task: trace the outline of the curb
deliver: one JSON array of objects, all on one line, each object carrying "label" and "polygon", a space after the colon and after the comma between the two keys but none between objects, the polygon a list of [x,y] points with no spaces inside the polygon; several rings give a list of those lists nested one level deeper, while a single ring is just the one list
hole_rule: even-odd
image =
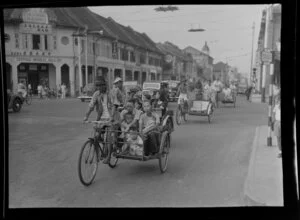
[{"label": "curb", "polygon": [[251,190],[250,183],[249,185],[250,179],[250,177],[253,171],[256,154],[258,146],[258,142],[260,134],[260,127],[256,127],[254,140],[252,146],[252,150],[250,158],[250,162],[249,164],[247,176],[244,185],[244,201],[247,207],[248,206],[265,206],[268,204],[260,202],[259,199],[252,195]]}]

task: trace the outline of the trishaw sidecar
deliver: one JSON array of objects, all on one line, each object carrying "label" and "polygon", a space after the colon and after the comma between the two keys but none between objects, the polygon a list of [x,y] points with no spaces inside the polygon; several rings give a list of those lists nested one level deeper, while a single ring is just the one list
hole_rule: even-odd
[{"label": "trishaw sidecar", "polygon": [[[171,143],[171,133],[173,129],[172,117],[173,113],[172,111],[168,111],[165,115],[161,117],[161,122],[159,128],[149,132],[156,132],[159,137],[159,147],[157,152],[153,155],[146,156],[144,150],[138,152],[142,153],[135,154],[129,153],[125,154],[121,150],[120,145],[122,146],[125,144],[131,144],[125,139],[120,137],[121,131],[117,129],[113,126],[106,122],[103,127],[94,127],[94,137],[89,138],[84,144],[81,149],[79,157],[78,166],[78,170],[79,178],[82,184],[86,186],[90,185],[93,181],[95,177],[99,162],[101,161],[109,155],[109,159],[108,163],[109,167],[114,168],[116,167],[119,158],[133,160],[146,161],[155,159],[159,159],[159,166],[161,173],[165,172],[167,168],[168,159],[169,151]],[[92,172],[89,172],[89,178],[84,173],[86,166],[92,166]],[[98,121],[88,122],[98,125],[102,123]],[[139,133],[130,131],[126,134],[135,134],[140,135]],[[84,153],[87,149],[87,155]],[[144,146],[141,148],[144,149]]]},{"label": "trishaw sidecar", "polygon": [[203,100],[197,100],[193,101],[192,105],[189,110],[188,115],[190,115],[203,116],[208,117],[208,121],[210,124],[213,111],[213,106],[211,101]]}]

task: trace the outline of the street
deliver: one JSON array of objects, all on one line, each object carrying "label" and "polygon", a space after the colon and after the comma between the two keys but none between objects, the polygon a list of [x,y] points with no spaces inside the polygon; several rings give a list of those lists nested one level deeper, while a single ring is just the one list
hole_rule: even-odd
[{"label": "street", "polygon": [[[88,104],[74,98],[66,99],[40,100],[34,99],[30,106],[25,104],[19,113],[9,113],[9,208],[22,207],[196,207],[225,206],[244,206],[243,195],[243,188],[247,173],[251,151],[251,147],[256,127],[267,124],[267,105],[260,103],[248,103],[244,96],[238,96],[237,101],[237,106],[220,104],[220,108],[215,109],[211,124],[208,123],[207,117],[193,116],[188,116],[188,121],[179,126],[175,125],[175,130],[172,134],[171,146],[167,171],[161,175],[158,164],[158,159],[144,162],[125,160],[120,159],[116,168],[112,169],[100,162],[94,183],[88,187],[83,186],[79,180],[77,170],[78,155],[82,145],[92,132],[92,124],[82,124],[83,118]],[[168,106],[174,110],[177,103],[172,103]],[[95,112],[93,112],[89,119],[95,119]]]}]

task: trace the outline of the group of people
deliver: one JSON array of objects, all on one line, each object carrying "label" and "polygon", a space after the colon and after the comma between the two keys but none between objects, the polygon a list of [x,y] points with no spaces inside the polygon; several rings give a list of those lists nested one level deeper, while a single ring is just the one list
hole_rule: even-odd
[{"label": "group of people", "polygon": [[51,97],[57,97],[57,98],[61,97],[62,99],[66,98],[67,87],[66,86],[63,82],[63,84],[58,86],[58,89],[51,89],[45,84],[40,83],[37,88],[38,92],[38,95],[42,100],[45,96],[47,100],[48,99]]},{"label": "group of people", "polygon": [[225,87],[218,77],[213,83],[209,80],[205,80],[204,82],[199,81],[194,84],[190,83],[190,85],[187,84],[187,80],[185,80],[179,85],[177,94],[178,98],[178,104],[180,104],[180,100],[182,99],[187,102],[189,107],[192,103],[192,101],[197,99],[202,100],[210,100],[216,108],[219,94],[222,93],[224,94],[224,99],[227,100],[232,100],[233,98],[233,93],[235,93],[237,88],[236,87],[233,81],[229,84],[231,85],[225,84]]},{"label": "group of people", "polygon": [[[125,154],[129,151],[130,154],[141,155],[143,151],[146,156],[157,153],[159,146],[159,135],[156,131],[159,129],[160,119],[157,113],[152,110],[152,105],[151,100],[145,99],[142,104],[140,99],[132,97],[128,97],[123,86],[123,82],[121,78],[117,77],[114,82],[114,87],[109,92],[106,81],[102,79],[95,82],[96,90],[93,95],[83,121],[87,121],[92,111],[96,108],[97,116],[96,121],[107,121],[112,122],[114,130],[119,130],[118,135],[113,137],[123,140],[129,144],[125,144],[120,148]],[[110,155],[109,153],[108,156],[103,162],[108,163]],[[126,107],[120,113],[118,109],[122,106]]]}]

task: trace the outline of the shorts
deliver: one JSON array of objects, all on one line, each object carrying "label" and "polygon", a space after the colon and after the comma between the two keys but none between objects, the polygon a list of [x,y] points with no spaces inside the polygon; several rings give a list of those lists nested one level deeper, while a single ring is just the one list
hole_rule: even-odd
[{"label": "shorts", "polygon": [[188,101],[187,94],[180,94],[178,98],[178,104],[180,104],[180,100],[183,99],[184,101]]}]

